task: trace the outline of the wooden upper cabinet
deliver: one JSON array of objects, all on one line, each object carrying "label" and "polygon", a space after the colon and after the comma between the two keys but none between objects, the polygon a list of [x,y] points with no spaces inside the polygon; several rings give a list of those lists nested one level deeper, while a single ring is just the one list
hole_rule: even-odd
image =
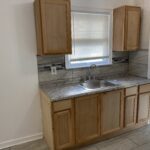
[{"label": "wooden upper cabinet", "polygon": [[121,90],[118,91],[108,92],[102,94],[101,101],[101,134],[104,135],[109,134],[116,131],[121,130],[119,129],[123,128],[123,91]]},{"label": "wooden upper cabinet", "polygon": [[70,0],[35,0],[35,13],[36,27],[37,39],[38,55],[45,55],[64,54],[71,54],[71,48],[72,50],[71,41],[71,15]]},{"label": "wooden upper cabinet", "polygon": [[125,6],[118,8],[114,9],[114,19],[113,28],[113,50],[116,51],[129,51],[136,50],[139,48],[140,38],[140,34],[141,16],[141,9],[140,7],[130,6]]},{"label": "wooden upper cabinet", "polygon": [[100,136],[100,116],[99,109],[100,111],[99,104],[99,96],[97,95],[88,95],[90,96],[79,97],[81,98],[76,98],[75,103],[75,118],[76,136],[76,143],[78,144],[83,143],[87,141],[91,140]]}]

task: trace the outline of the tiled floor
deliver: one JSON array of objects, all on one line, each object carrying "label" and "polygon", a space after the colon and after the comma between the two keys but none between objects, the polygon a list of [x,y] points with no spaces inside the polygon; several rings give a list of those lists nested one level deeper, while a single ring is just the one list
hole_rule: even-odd
[{"label": "tiled floor", "polygon": [[[150,126],[147,126],[139,129],[120,136],[106,141],[91,145],[80,149],[81,150],[150,150]],[[48,150],[48,148],[46,144],[43,140],[39,140],[37,141],[28,143],[17,146],[12,147],[7,149],[2,149],[5,150]]]}]

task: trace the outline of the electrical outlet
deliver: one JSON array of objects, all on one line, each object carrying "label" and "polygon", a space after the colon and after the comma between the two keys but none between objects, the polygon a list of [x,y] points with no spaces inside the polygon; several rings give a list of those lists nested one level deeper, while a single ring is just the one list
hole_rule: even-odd
[{"label": "electrical outlet", "polygon": [[57,75],[57,68],[53,66],[52,68],[51,66],[51,74],[53,75]]}]

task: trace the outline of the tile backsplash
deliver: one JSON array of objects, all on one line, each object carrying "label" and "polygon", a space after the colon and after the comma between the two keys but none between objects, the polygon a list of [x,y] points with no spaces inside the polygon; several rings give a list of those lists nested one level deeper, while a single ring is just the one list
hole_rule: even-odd
[{"label": "tile backsplash", "polygon": [[[105,78],[112,76],[118,76],[125,75],[129,74],[138,76],[143,77],[147,77],[148,67],[148,50],[137,50],[139,51],[129,52],[131,53],[125,52],[113,52],[113,64],[111,65],[98,67],[93,71],[93,75],[102,79]],[[65,67],[65,56],[63,55],[55,56],[48,56],[38,57],[39,80],[39,82],[48,82],[46,81],[54,82],[58,81],[63,82],[77,82],[82,79],[86,77],[88,72],[88,68],[76,69],[72,69],[66,70]],[[52,75],[49,67],[54,65],[59,66],[57,71],[57,75]]]},{"label": "tile backsplash", "polygon": [[147,77],[148,69],[148,50],[138,50],[140,51],[130,52],[129,57],[129,74],[130,74],[142,77]]},{"label": "tile backsplash", "polygon": [[[77,82],[82,79],[86,77],[88,72],[88,68],[76,69],[72,69],[66,70],[64,66],[65,64],[65,59],[64,55],[60,55],[58,56],[50,56],[38,57],[38,61],[39,77],[39,81],[42,82],[50,81],[53,82],[59,81],[68,82]],[[101,78],[106,78],[112,76],[124,75],[128,73],[128,60],[129,56],[128,52],[113,52],[113,64],[111,65],[98,67],[91,73],[97,77]],[[52,75],[50,70],[49,66],[53,66],[51,65],[56,65],[60,66],[61,65],[63,67],[58,68],[57,73],[57,75]]]}]

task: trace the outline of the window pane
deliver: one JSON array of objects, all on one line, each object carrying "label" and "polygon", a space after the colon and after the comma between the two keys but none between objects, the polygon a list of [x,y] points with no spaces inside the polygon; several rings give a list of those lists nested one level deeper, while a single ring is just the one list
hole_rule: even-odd
[{"label": "window pane", "polygon": [[71,55],[71,59],[81,59],[97,57],[109,56],[109,15],[104,14],[92,13],[84,13],[74,12],[72,15],[72,25],[73,43],[73,54]]}]

